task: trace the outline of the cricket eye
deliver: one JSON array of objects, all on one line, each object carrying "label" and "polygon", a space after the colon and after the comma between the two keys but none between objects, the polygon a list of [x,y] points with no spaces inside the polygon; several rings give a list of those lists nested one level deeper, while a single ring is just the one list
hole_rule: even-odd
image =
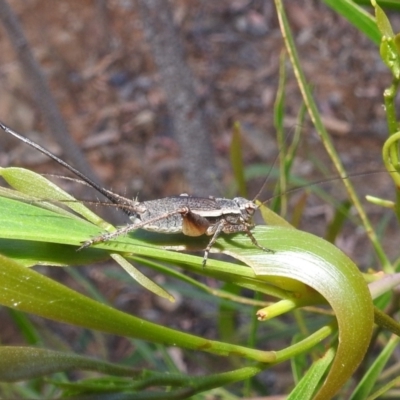
[{"label": "cricket eye", "polygon": [[136,202],[138,203],[135,203],[133,207],[134,207],[137,213],[142,214],[146,212],[147,210],[146,206],[140,203],[141,202]]},{"label": "cricket eye", "polygon": [[245,207],[247,214],[252,215],[255,213],[256,208],[255,204],[251,203],[247,203]]}]

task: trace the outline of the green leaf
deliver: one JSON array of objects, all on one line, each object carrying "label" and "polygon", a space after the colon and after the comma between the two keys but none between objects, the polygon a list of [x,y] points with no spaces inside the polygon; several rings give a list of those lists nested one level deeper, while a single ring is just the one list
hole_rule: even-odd
[{"label": "green leaf", "polygon": [[384,367],[387,363],[390,357],[397,348],[400,342],[400,337],[392,337],[384,348],[377,356],[368,370],[363,376],[357,387],[351,395],[350,400],[359,400],[366,399],[371,392],[376,383],[379,378]]},{"label": "green leaf", "polygon": [[118,254],[111,254],[111,256],[119,265],[123,267],[126,272],[131,276],[141,285],[148,290],[159,296],[169,300],[169,301],[174,302],[175,300],[173,296],[161,287],[147,277],[120,255]]},{"label": "green leaf", "polygon": [[235,122],[233,129],[232,135],[232,139],[230,149],[230,156],[231,164],[234,174],[236,182],[238,186],[238,191],[241,197],[247,198],[246,182],[244,174],[244,167],[242,149],[242,138],[241,140],[242,132],[240,124],[241,123]]},{"label": "green leaf", "polygon": [[[379,3],[380,6],[386,8],[393,10],[400,10],[400,4],[398,0],[378,0],[377,3]],[[371,0],[352,0],[357,4],[366,6],[370,6],[371,2]]]},{"label": "green leaf", "polygon": [[382,9],[377,3],[377,2],[373,0],[371,2],[375,9],[376,19],[376,24],[382,36],[385,36],[389,38],[394,38],[394,33],[389,20],[386,15]]},{"label": "green leaf", "polygon": [[377,28],[373,17],[359,6],[355,2],[351,0],[323,0],[326,4],[339,14],[345,18],[359,30],[372,40],[375,44],[379,45],[381,38],[381,34]]},{"label": "green leaf", "polygon": [[264,221],[267,225],[276,226],[284,226],[290,228],[295,229],[291,224],[267,207],[258,201],[256,202],[259,207],[262,217]]},{"label": "green leaf", "polygon": [[51,201],[60,201],[74,211],[82,216],[89,221],[101,227],[106,230],[112,228],[100,218],[80,202],[53,183],[42,176],[26,169],[10,167],[8,168],[0,168],[0,174],[7,182],[11,186],[19,192],[27,195],[30,200],[40,206],[52,209],[61,213],[60,208],[53,206],[52,207],[44,200]]},{"label": "green leaf", "polygon": [[225,356],[233,354],[262,362],[274,362],[276,358],[273,353],[205,339],[155,324],[139,318],[124,313],[90,299],[30,269],[25,268],[15,262],[0,255],[0,280],[1,284],[0,297],[0,304],[22,311],[31,313],[58,321],[105,332],[175,346],[196,350],[201,350]]},{"label": "green leaf", "polygon": [[325,355],[325,356],[313,364],[312,366],[304,376],[299,383],[286,399],[289,400],[295,400],[299,399],[306,400],[312,400],[314,392],[320,381],[328,369],[335,355],[335,351],[331,348]]}]

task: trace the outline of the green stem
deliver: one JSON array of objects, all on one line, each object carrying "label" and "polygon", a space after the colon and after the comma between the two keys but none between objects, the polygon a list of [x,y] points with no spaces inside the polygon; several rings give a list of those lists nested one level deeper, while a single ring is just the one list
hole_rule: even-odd
[{"label": "green stem", "polygon": [[274,363],[276,364],[292,358],[298,354],[303,353],[316,345],[331,334],[337,329],[337,325],[335,321],[333,323],[323,327],[309,336],[303,340],[297,343],[282,350],[276,352],[277,361]]},{"label": "green stem", "polygon": [[294,71],[298,84],[311,119],[324,144],[325,148],[341,178],[343,178],[343,182],[351,200],[358,212],[367,234],[372,244],[385,272],[390,272],[392,269],[391,264],[384,251],[372,226],[352,185],[341,161],[335,150],[332,142],[322,122],[316,105],[311,93],[301,66],[292,35],[281,0],[275,0],[278,17],[283,37]]},{"label": "green stem", "polygon": [[398,124],[396,116],[396,111],[394,103],[395,97],[399,86],[399,82],[395,77],[392,82],[391,86],[384,91],[384,100],[387,122],[390,136],[391,135],[398,131]]},{"label": "green stem", "polygon": [[[280,152],[279,155],[280,172],[279,177],[279,184],[277,189],[281,193],[285,193],[287,189],[287,176],[285,172],[286,144],[284,136],[283,117],[283,113],[285,101],[285,86],[286,82],[285,63],[285,53],[281,52],[280,58],[279,81],[279,85],[274,106],[274,124],[276,131],[278,146]],[[285,195],[277,197],[276,198],[273,203],[272,209],[274,210],[284,217],[287,212],[287,200]]]},{"label": "green stem", "polygon": [[400,176],[398,154],[398,143],[400,140],[400,132],[394,132],[385,142],[382,151],[382,155],[385,166],[388,172],[392,178],[396,186],[396,203],[394,208],[397,219],[400,221]]}]

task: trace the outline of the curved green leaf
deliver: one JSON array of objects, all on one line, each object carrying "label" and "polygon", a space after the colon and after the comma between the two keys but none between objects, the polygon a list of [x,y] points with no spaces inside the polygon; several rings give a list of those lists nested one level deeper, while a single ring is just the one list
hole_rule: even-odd
[{"label": "curved green leaf", "polygon": [[[335,312],[339,327],[339,342],[335,359],[325,382],[315,399],[323,399],[330,398],[351,376],[364,357],[369,345],[374,323],[374,308],[368,287],[361,273],[356,266],[344,253],[328,242],[311,234],[285,227],[257,227],[257,239],[260,244],[275,251],[275,254],[266,254],[253,246],[244,248],[244,243],[248,238],[241,236],[235,237],[235,245],[230,241],[224,243],[225,252],[239,259],[252,267],[257,276],[262,277],[280,287],[292,292],[292,299],[299,304],[311,304],[320,300],[308,287],[313,288],[326,299]],[[303,287],[296,282],[303,282]]]}]

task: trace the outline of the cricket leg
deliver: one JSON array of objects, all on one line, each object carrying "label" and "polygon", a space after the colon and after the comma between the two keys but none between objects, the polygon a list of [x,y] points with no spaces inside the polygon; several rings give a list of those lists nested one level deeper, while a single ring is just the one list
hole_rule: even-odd
[{"label": "cricket leg", "polygon": [[129,232],[146,226],[147,225],[169,217],[173,215],[180,214],[184,214],[189,212],[189,210],[186,206],[176,210],[172,212],[167,212],[163,214],[148,220],[139,223],[133,224],[129,224],[125,226],[120,228],[113,232],[103,234],[96,237],[90,239],[82,243],[82,244],[78,249],[78,251],[85,248],[89,247],[94,244],[104,242],[117,237],[121,235],[129,233]]},{"label": "cricket leg", "polygon": [[261,245],[260,245],[246,224],[233,225],[225,220],[221,220],[218,224],[214,225],[210,231],[206,233],[209,235],[213,235],[210,241],[205,250],[203,260],[203,268],[205,267],[208,257],[210,251],[212,247],[215,243],[219,236],[223,232],[229,234],[243,232],[247,234],[253,244],[258,248],[268,253],[274,253],[276,252]]},{"label": "cricket leg", "polygon": [[207,246],[204,251],[203,261],[202,263],[202,267],[205,268],[210,250],[215,243],[221,233],[224,229],[226,222],[225,220],[221,220],[216,224],[210,232],[207,232],[208,235],[213,235]]},{"label": "cricket leg", "polygon": [[199,215],[194,213],[188,208],[186,213],[181,213],[182,217],[182,233],[187,236],[191,236],[193,237],[200,236],[206,233],[210,226],[210,222],[205,218]]},{"label": "cricket leg", "polygon": [[244,232],[250,239],[253,244],[254,245],[258,248],[268,253],[274,253],[276,252],[261,245],[260,245],[252,233],[249,226],[244,223],[242,223],[237,225],[227,224],[223,226],[223,230],[222,231],[227,234],[231,234],[235,233]]},{"label": "cricket leg", "polygon": [[215,242],[217,238],[222,230],[223,221],[222,221],[216,226],[210,226],[210,222],[205,218],[188,210],[188,212],[182,215],[183,220],[182,225],[182,231],[185,235],[190,236],[199,236],[204,234],[213,235],[213,236],[205,250],[202,264],[203,268],[205,267],[210,249]]},{"label": "cricket leg", "polygon": [[276,252],[263,246],[258,243],[258,242],[250,230],[245,224],[244,226],[244,231],[250,239],[253,244],[260,249],[268,253],[274,253]]}]

